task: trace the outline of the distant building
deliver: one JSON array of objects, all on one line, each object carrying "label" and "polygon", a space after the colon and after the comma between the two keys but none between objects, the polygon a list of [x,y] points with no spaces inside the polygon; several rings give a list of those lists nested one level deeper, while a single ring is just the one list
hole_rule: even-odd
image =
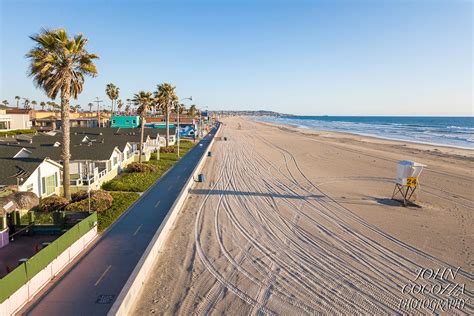
[{"label": "distant building", "polygon": [[[62,120],[54,117],[49,118],[34,119],[32,123],[34,129],[41,131],[50,131],[60,129],[62,128]],[[70,118],[69,123],[70,127],[77,127],[94,128],[98,127],[98,118]]]},{"label": "distant building", "polygon": [[29,114],[29,110],[24,109],[10,108],[5,109],[0,109],[0,131],[16,130],[23,129],[30,129],[32,125],[30,119]]},{"label": "distant building", "polygon": [[[33,128],[40,131],[50,131],[60,129],[62,126],[61,114],[60,111],[53,111],[35,110],[31,110],[30,115]],[[70,127],[86,127],[93,128],[98,127],[98,119],[97,112],[70,112]],[[100,116],[101,126],[108,126],[109,118],[110,115],[107,113],[101,113]]]},{"label": "distant building", "polygon": [[113,128],[135,128],[140,126],[141,121],[139,116],[112,116],[110,120],[110,126]]}]

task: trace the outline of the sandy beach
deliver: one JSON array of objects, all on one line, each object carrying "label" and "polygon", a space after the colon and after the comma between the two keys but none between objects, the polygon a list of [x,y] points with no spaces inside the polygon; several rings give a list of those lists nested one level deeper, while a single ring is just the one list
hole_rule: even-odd
[{"label": "sandy beach", "polygon": [[[216,141],[212,153],[203,170],[207,182],[196,183],[156,264],[154,273],[145,285],[134,314],[286,314],[389,314],[415,312],[400,305],[403,298],[445,300],[444,294],[430,292],[422,294],[402,292],[408,283],[412,285],[421,269],[451,269],[458,272],[453,278],[427,279],[422,282],[442,286],[465,285],[465,291],[455,298],[472,298],[474,262],[473,252],[474,196],[474,151],[445,147],[407,143],[332,132],[321,132],[255,122],[247,118],[225,118],[219,136],[229,139]],[[416,195],[415,206],[403,207],[399,202],[391,200],[397,162],[406,159],[429,165],[420,176],[420,187]],[[472,299],[458,311],[469,314],[474,313]]]}]

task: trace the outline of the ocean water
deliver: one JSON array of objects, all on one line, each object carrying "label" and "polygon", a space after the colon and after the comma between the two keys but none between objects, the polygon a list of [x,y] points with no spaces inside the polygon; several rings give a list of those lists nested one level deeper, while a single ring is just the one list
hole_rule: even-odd
[{"label": "ocean water", "polygon": [[301,128],[306,128],[318,130],[335,131],[382,138],[428,144],[442,145],[447,146],[474,149],[474,117],[392,117],[370,116],[291,116],[275,117],[265,116],[256,118],[261,121],[272,123],[296,125]]}]

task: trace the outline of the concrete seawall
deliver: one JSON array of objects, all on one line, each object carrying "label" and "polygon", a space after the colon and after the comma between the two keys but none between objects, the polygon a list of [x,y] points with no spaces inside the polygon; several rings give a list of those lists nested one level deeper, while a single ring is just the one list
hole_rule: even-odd
[{"label": "concrete seawall", "polygon": [[173,227],[191,188],[194,183],[195,178],[202,168],[208,156],[207,154],[212,148],[216,136],[220,130],[220,124],[209,144],[207,149],[203,154],[196,166],[193,172],[180,192],[176,200],[169,211],[167,215],[153,237],[137,265],[128,279],[125,285],[107,315],[129,315],[141,293],[142,288],[154,265],[161,249],[168,237]]}]

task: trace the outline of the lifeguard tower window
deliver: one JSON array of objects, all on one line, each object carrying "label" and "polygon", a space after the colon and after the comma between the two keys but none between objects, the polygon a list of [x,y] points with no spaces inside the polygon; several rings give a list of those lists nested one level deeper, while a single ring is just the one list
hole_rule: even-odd
[{"label": "lifeguard tower window", "polygon": [[426,165],[411,161],[407,160],[398,161],[397,168],[396,181],[394,190],[392,196],[393,200],[397,195],[401,195],[404,207],[405,205],[406,207],[416,190],[419,184],[419,180],[418,179],[423,169]]}]

